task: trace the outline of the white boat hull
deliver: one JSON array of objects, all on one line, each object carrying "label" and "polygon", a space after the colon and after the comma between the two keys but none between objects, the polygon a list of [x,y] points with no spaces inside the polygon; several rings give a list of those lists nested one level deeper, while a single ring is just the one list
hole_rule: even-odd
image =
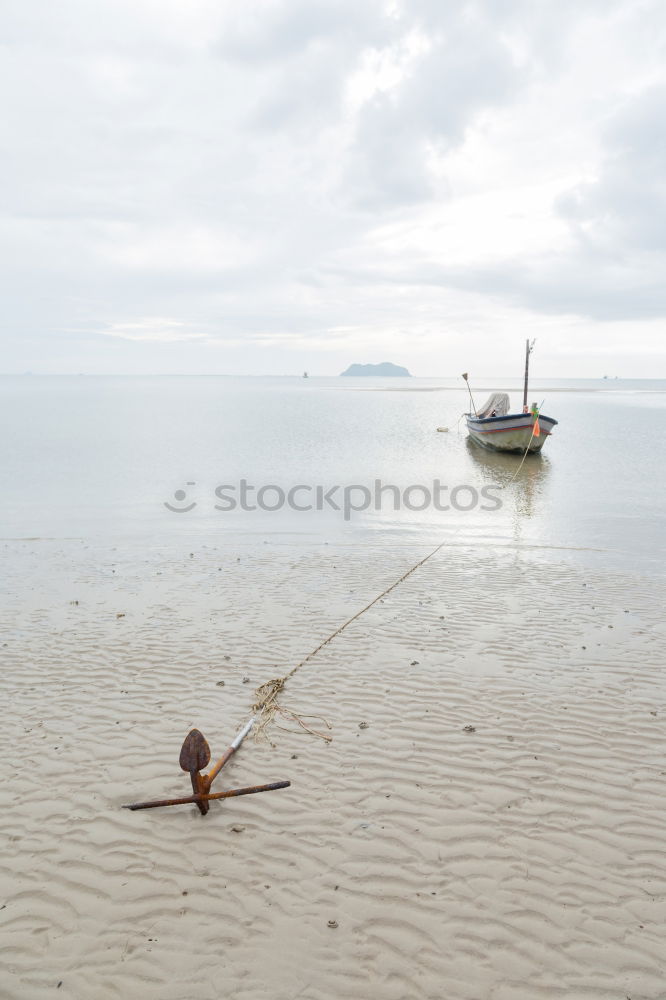
[{"label": "white boat hull", "polygon": [[509,414],[497,417],[479,418],[471,414],[466,414],[469,437],[479,445],[494,450],[512,452],[539,452],[557,423],[555,419],[539,415],[539,435],[533,433],[534,421],[532,414],[527,414]]}]

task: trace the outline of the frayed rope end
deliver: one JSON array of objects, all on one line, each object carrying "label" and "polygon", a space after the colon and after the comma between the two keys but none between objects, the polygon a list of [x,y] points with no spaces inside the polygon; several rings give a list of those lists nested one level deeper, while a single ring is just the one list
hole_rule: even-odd
[{"label": "frayed rope end", "polygon": [[[278,697],[284,687],[289,675],[270,680],[259,686],[255,691],[255,701],[252,707],[256,720],[254,728],[255,740],[268,739],[266,730],[273,723],[278,714],[290,721],[297,723],[300,729],[327,742],[331,741],[332,737],[325,733],[314,729],[306,723],[304,719],[321,717],[302,716],[280,705],[278,701]],[[332,728],[326,720],[321,719],[328,730]]]}]

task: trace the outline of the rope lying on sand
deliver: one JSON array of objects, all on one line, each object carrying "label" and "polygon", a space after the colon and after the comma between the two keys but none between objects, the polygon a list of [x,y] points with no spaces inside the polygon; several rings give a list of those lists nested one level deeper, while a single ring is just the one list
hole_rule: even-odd
[{"label": "rope lying on sand", "polygon": [[[311,660],[328,644],[349,626],[429,560],[444,546],[446,542],[442,542],[428,554],[412,566],[397,580],[334,631],[311,652],[282,677],[272,679],[259,686],[255,691],[255,702],[251,708],[256,718],[254,730],[256,739],[267,738],[266,730],[278,714],[291,721],[295,722],[306,732],[329,742],[332,737],[309,726],[304,720],[315,717],[298,715],[280,704],[278,698],[288,680],[303,666]],[[323,720],[326,728],[331,729],[330,724]]]}]

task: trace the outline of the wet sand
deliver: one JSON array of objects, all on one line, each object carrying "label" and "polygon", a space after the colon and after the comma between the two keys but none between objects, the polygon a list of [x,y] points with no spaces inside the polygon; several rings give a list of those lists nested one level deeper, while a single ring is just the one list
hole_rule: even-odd
[{"label": "wet sand", "polygon": [[5,780],[0,823],[4,844],[0,865],[3,977],[1,995],[9,1000],[63,998],[332,1000],[336,998],[502,1000],[664,998],[666,954],[666,877],[662,860],[666,798],[663,582],[606,572],[510,548],[444,549],[302,668],[284,690],[285,705],[328,720],[332,743],[275,729],[272,746],[248,740],[217,782],[218,789],[290,778],[291,789],[213,804],[205,819],[192,806],[133,813],[119,807],[135,799],[187,794],[189,780],[178,768],[179,746],[191,726],[203,730],[215,754],[223,750],[249,713],[254,687],[290,667],[428,551],[419,545],[228,545],[177,551],[111,549],[72,542],[27,541],[4,544],[5,582],[1,648]]}]

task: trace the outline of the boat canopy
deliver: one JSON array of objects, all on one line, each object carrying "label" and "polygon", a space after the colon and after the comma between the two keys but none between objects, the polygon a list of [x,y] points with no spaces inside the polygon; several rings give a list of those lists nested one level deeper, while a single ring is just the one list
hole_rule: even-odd
[{"label": "boat canopy", "polygon": [[477,410],[477,416],[482,419],[494,416],[503,416],[509,413],[510,405],[510,398],[508,394],[504,393],[493,393],[486,402],[481,410]]}]

